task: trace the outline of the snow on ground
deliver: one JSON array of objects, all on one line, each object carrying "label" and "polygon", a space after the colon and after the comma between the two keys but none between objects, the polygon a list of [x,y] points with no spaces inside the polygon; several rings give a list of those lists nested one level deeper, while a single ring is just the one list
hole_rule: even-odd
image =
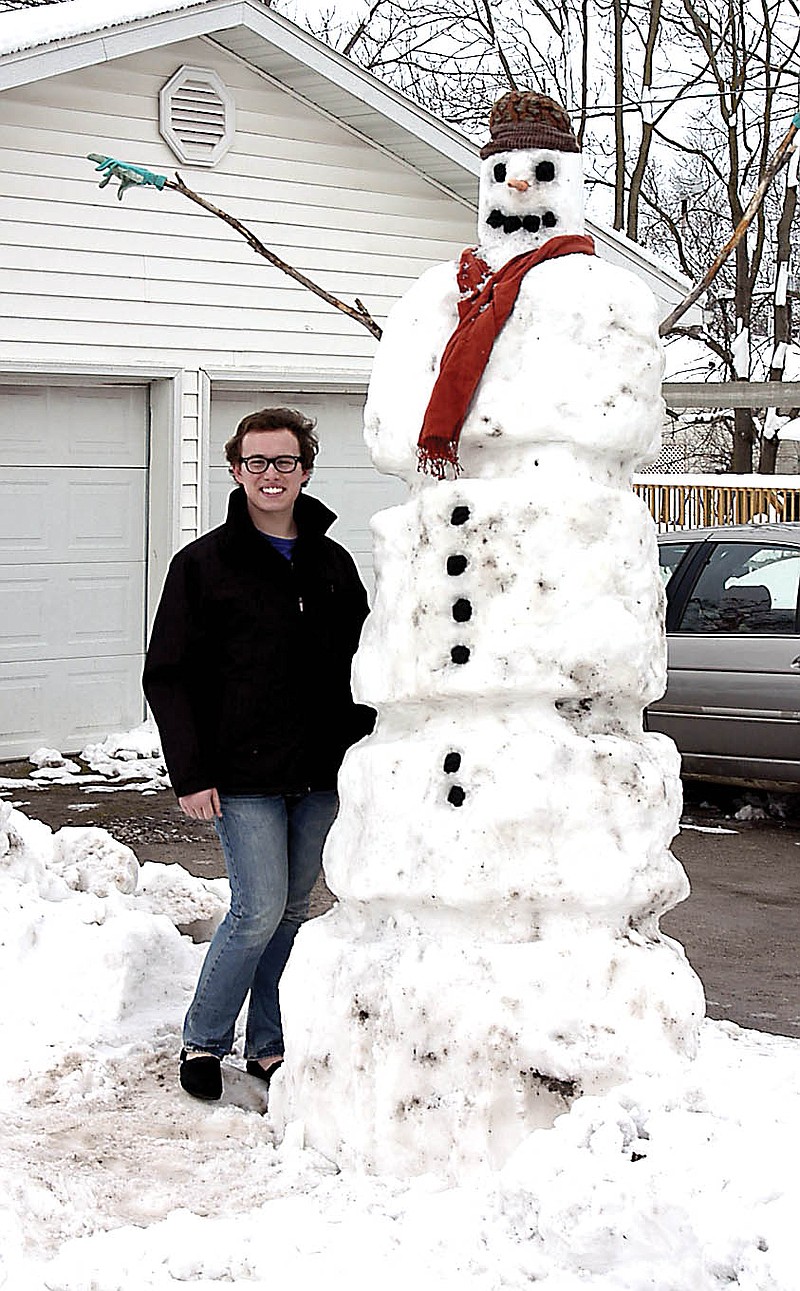
[{"label": "snow on ground", "polygon": [[800,1042],[706,1022],[699,1057],[678,1081],[638,1080],[601,1098],[582,1098],[553,1127],[532,1134],[501,1172],[469,1175],[448,1183],[429,1175],[410,1181],[349,1174],[304,1147],[299,1124],[278,1144],[263,1105],[262,1087],[244,1074],[240,1057],[226,1064],[226,1093],[221,1105],[198,1104],[178,1090],[176,1072],[180,1025],[204,951],[177,927],[220,916],[226,884],[195,879],[176,867],[137,863],[131,851],[97,828],[53,831],[0,802],[0,964],[5,1045],[0,1053],[0,1287],[64,1291],[116,1291],[123,1288],[220,1287],[326,1286],[327,1291],[435,1287],[441,1291],[497,1291],[501,1288],[703,1291],[735,1285],[748,1291],[792,1291],[797,1286],[795,1228],[799,1202],[796,1165],[800,1119]]},{"label": "snow on ground", "polygon": [[92,792],[112,792],[118,789],[137,789],[149,794],[170,786],[157,732],[151,718],[131,730],[108,735],[101,741],[88,744],[78,756],[91,770],[86,771],[76,762],[56,749],[42,747],[32,752],[28,759],[35,769],[26,777],[0,777],[0,790],[17,789],[42,789],[51,784],[74,784],[80,786],[92,785]]}]

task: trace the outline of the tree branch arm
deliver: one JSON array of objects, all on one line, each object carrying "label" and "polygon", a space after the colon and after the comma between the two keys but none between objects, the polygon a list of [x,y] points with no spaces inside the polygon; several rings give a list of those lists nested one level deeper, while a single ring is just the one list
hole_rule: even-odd
[{"label": "tree branch arm", "polygon": [[189,188],[176,171],[176,180],[166,180],[165,186],[181,194],[225,222],[244,238],[250,247],[270,263],[329,304],[364,326],[377,339],[381,338],[382,330],[361,301],[356,297],[354,308],[322,288],[301,272],[294,268],[271,251],[242,223]]}]

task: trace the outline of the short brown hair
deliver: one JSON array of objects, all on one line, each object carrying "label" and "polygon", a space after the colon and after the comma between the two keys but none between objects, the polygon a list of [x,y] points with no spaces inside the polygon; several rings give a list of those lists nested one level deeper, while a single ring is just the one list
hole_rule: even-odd
[{"label": "short brown hair", "polygon": [[225,444],[225,455],[230,467],[237,465],[241,460],[241,447],[244,436],[251,431],[288,430],[297,438],[302,470],[308,471],[312,469],[319,446],[318,439],[314,431],[315,421],[292,409],[278,407],[264,409],[247,415],[239,423],[234,434]]}]

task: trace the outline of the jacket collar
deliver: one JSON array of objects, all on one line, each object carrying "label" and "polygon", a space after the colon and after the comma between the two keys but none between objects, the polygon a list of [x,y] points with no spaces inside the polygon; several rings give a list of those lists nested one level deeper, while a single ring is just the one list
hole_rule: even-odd
[{"label": "jacket collar", "polygon": [[[322,537],[336,520],[336,514],[318,499],[303,492],[297,498],[294,509],[294,516],[298,531],[298,537],[304,541],[310,538]],[[246,495],[240,485],[229,494],[227,516],[224,526],[225,538],[238,547],[244,545],[249,548],[260,537],[249,516]]]}]

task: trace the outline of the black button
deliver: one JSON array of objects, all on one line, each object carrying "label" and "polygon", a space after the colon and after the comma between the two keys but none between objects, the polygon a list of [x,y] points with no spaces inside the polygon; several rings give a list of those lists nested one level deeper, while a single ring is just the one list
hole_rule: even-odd
[{"label": "black button", "polygon": [[460,623],[467,622],[472,618],[472,606],[470,601],[465,598],[460,598],[452,605],[452,616],[455,621]]},{"label": "black button", "polygon": [[456,645],[451,650],[451,659],[454,664],[466,664],[470,657],[470,651],[468,647],[461,645]]},{"label": "black button", "polygon": [[464,573],[468,564],[468,559],[463,555],[459,554],[448,557],[446,568],[448,575],[454,576],[458,576]]},{"label": "black button", "polygon": [[462,806],[466,796],[464,789],[461,786],[455,785],[450,788],[446,799],[454,806],[458,807]]},{"label": "black button", "polygon": [[453,509],[450,522],[455,526],[460,526],[466,523],[470,516],[470,509],[465,505],[458,505]]},{"label": "black button", "polygon": [[452,774],[458,771],[461,765],[461,754],[455,751],[447,752],[442,766],[446,774]]}]

